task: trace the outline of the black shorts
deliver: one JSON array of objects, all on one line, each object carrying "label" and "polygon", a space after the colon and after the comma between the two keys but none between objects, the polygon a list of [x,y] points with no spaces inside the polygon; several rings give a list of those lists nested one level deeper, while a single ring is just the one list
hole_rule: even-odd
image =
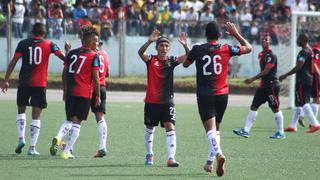
[{"label": "black shorts", "polygon": [[256,91],[252,102],[251,107],[255,107],[258,108],[263,104],[266,102],[268,102],[269,107],[274,110],[279,109],[280,104],[279,100],[279,96],[280,86],[268,86],[270,87],[258,88]]},{"label": "black shorts", "polygon": [[20,87],[19,85],[17,93],[17,105],[20,106],[29,106],[31,105],[33,107],[45,108],[47,107],[46,92],[46,87]]},{"label": "black shorts", "polygon": [[319,94],[319,76],[316,74],[314,74],[313,77],[312,89],[311,93],[311,97],[314,98],[318,98],[320,97]]},{"label": "black shorts", "polygon": [[93,93],[91,101],[91,110],[93,113],[96,112],[103,112],[105,115],[106,109],[106,87],[104,86],[100,86],[100,98],[101,102],[99,106],[97,107],[95,107],[95,102],[96,94],[94,91]]},{"label": "black shorts", "polygon": [[144,124],[148,126],[158,126],[160,121],[161,128],[162,127],[164,127],[164,123],[166,122],[170,122],[174,124],[175,126],[176,116],[175,105],[172,103],[159,104],[157,103],[145,103],[144,112]]},{"label": "black shorts", "polygon": [[226,109],[228,102],[228,94],[223,94],[225,95],[206,96],[198,96],[197,99],[198,108],[201,119],[203,123],[210,119],[214,117],[216,118],[216,122],[221,123],[223,118],[224,113]]},{"label": "black shorts", "polygon": [[311,92],[312,86],[310,85],[300,83],[296,83],[295,88],[295,106],[299,107],[303,107],[304,104],[309,103],[310,103]]},{"label": "black shorts", "polygon": [[72,117],[77,116],[79,120],[86,120],[90,109],[90,100],[91,99],[82,97],[76,96],[67,96],[65,100],[65,110],[67,118],[67,120],[71,120]]}]

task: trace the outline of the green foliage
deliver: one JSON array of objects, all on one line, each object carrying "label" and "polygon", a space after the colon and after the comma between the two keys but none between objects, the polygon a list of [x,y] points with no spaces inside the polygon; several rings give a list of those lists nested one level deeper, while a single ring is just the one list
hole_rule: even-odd
[{"label": "green foliage", "polygon": [[[58,127],[65,119],[63,102],[49,102],[48,108],[44,110],[41,119],[41,130],[37,150],[41,153],[41,157],[30,157],[26,155],[29,141],[30,109],[27,113],[27,144],[21,155],[15,155],[14,151],[17,141],[17,135],[15,122],[16,114],[16,106],[14,101],[0,101],[1,121],[0,129],[2,144],[0,151],[0,169],[1,179],[127,179],[209,179],[216,178],[216,174],[208,175],[201,169],[207,158],[207,139],[199,118],[196,105],[183,105],[177,104],[177,122],[176,126],[177,138],[177,160],[181,162],[181,167],[175,168],[166,168],[166,160],[165,133],[163,129],[157,128],[154,141],[155,163],[154,167],[144,167],[145,150],[144,146],[143,103],[108,103],[106,116],[108,127],[108,152],[106,158],[98,159],[92,158],[98,147],[98,134],[96,124],[91,112],[87,121],[82,123],[81,134],[74,147],[75,160],[62,160],[58,157],[49,156],[49,148],[52,138],[56,135]],[[276,130],[272,112],[266,108],[261,108],[256,122],[253,127],[250,138],[246,139],[237,136],[232,133],[232,129],[243,126],[248,109],[247,107],[243,108],[229,107],[225,115],[221,129],[221,141],[222,149],[226,156],[226,171],[224,179],[317,179],[318,175],[320,151],[319,141],[320,133],[310,134],[305,133],[306,128],[300,128],[297,133],[287,134],[287,140],[273,140],[268,138]],[[289,123],[291,116],[291,110],[284,110],[285,126]]]}]

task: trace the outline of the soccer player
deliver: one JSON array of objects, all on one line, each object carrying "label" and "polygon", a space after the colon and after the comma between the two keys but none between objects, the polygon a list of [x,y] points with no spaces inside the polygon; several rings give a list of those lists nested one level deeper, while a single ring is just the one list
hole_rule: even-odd
[{"label": "soccer player", "polygon": [[[186,54],[178,57],[174,56],[168,56],[170,48],[170,42],[168,38],[160,35],[159,31],[154,29],[147,42],[140,47],[138,53],[142,60],[146,63],[147,69],[147,88],[145,100],[144,114],[145,134],[144,142],[147,152],[145,159],[145,165],[153,165],[153,159],[154,155],[153,148],[153,140],[155,128],[160,122],[161,126],[165,128],[166,132],[167,156],[167,167],[178,167],[179,163],[175,160],[176,146],[176,140],[175,125],[176,117],[175,106],[173,100],[173,73],[176,66],[183,62],[189,50],[187,43],[187,38],[185,33],[180,33],[179,37],[179,41],[185,49]],[[148,46],[156,41],[156,47],[157,55],[147,55],[145,52]]]},{"label": "soccer player", "polygon": [[[99,56],[100,66],[99,71],[100,93],[100,98],[101,102],[99,106],[95,108],[95,98],[96,94],[94,91],[91,100],[91,109],[93,113],[94,113],[96,118],[99,135],[99,148],[97,152],[94,156],[96,158],[105,156],[107,151],[106,145],[107,143],[107,125],[104,116],[106,109],[106,77],[108,77],[109,73],[109,69],[108,56],[104,50],[102,48],[103,42],[101,41],[100,40],[99,45],[97,51]],[[56,155],[59,145],[62,150],[64,150],[65,146],[65,143],[60,140],[70,131],[73,122],[66,120],[61,126],[57,135],[53,140],[52,146],[50,148],[50,154],[54,156]],[[72,149],[69,151],[72,152]]]},{"label": "soccer player", "polygon": [[270,138],[279,139],[284,139],[285,137],[283,126],[283,115],[279,107],[280,106],[279,97],[279,93],[280,87],[279,82],[277,76],[277,57],[270,49],[271,37],[268,35],[263,37],[262,41],[262,45],[263,51],[259,53],[259,59],[261,72],[254,76],[243,81],[247,84],[249,84],[258,79],[261,79],[260,84],[258,88],[255,93],[245,124],[244,128],[238,129],[233,130],[234,133],[240,136],[248,138],[249,136],[249,132],[252,126],[256,119],[257,115],[257,111],[260,106],[266,102],[268,102],[269,106],[273,112],[277,128],[277,132],[273,134]]},{"label": "soccer player", "polygon": [[286,73],[280,76],[279,79],[281,81],[293,74],[296,74],[295,95],[295,103],[296,107],[293,114],[291,122],[288,128],[285,129],[286,132],[297,132],[297,124],[301,113],[303,110],[305,114],[309,119],[310,125],[309,129],[306,133],[312,133],[320,130],[320,126],[318,121],[315,116],[310,105],[310,98],[311,94],[313,77],[312,74],[313,67],[312,56],[312,51],[308,43],[308,37],[304,34],[299,34],[297,41],[297,45],[303,49],[299,53],[297,57],[297,61],[296,66]]},{"label": "soccer player", "polygon": [[96,120],[99,134],[99,148],[95,156],[93,157],[104,157],[106,154],[107,150],[106,146],[107,142],[107,126],[104,115],[106,111],[106,77],[108,77],[109,73],[109,69],[108,56],[102,47],[103,43],[101,40],[99,43],[98,53],[100,62],[99,76],[100,88],[100,96],[101,102],[99,106],[97,108],[95,105],[96,94],[94,91],[91,101],[91,110],[95,115]]},{"label": "soccer player", "polygon": [[[63,72],[63,76],[65,104],[65,108],[67,119],[61,126],[58,133],[58,136],[53,139],[51,148],[50,149],[50,153],[54,156],[56,151],[52,153],[52,149],[57,145],[60,144],[61,138],[69,132],[69,137],[63,152],[61,154],[61,159],[70,159],[74,158],[73,154],[69,151],[73,149],[73,146],[80,134],[81,122],[86,119],[91,105],[92,88],[96,94],[95,99],[95,105],[97,108],[100,104],[100,96],[99,73],[100,64],[99,57],[96,51],[99,39],[99,35],[95,28],[91,27],[82,28],[82,47],[70,51],[67,56],[65,62],[65,66]],[[71,128],[70,127],[70,121],[72,121]]]},{"label": "soccer player", "polygon": [[[317,42],[319,42],[312,47],[313,55],[313,65],[314,69],[313,74],[312,91],[311,92],[312,102],[310,105],[315,116],[317,118],[320,101],[319,87],[320,79],[319,81],[320,67],[320,35],[317,39]],[[304,117],[304,113],[301,113],[301,115],[298,122],[299,122],[300,125],[304,127],[303,119]]]},{"label": "soccer player", "polygon": [[25,39],[19,42],[14,55],[9,65],[1,88],[2,88],[3,93],[6,93],[9,86],[9,78],[16,65],[20,58],[22,59],[22,64],[19,76],[19,82],[17,94],[17,101],[18,113],[16,122],[18,133],[18,144],[15,150],[17,154],[21,153],[25,143],[26,115],[26,106],[32,106],[32,119],[30,129],[30,146],[28,151],[28,155],[39,155],[40,153],[35,149],[40,131],[40,117],[42,110],[47,107],[46,92],[48,63],[50,54],[53,53],[62,60],[64,60],[65,56],[58,46],[49,40],[44,39],[46,32],[45,24],[37,23],[33,25],[32,38]]},{"label": "soccer player", "polygon": [[228,63],[231,56],[239,56],[243,54],[249,53],[252,49],[251,45],[240,34],[233,23],[227,22],[225,26],[228,34],[236,38],[240,42],[241,46],[231,46],[227,44],[222,45],[218,41],[221,34],[218,24],[213,21],[206,25],[205,33],[207,40],[207,42],[200,45],[194,45],[188,56],[186,61],[183,63],[183,67],[187,67],[195,61],[197,73],[197,100],[199,113],[205,130],[206,131],[209,144],[208,158],[206,163],[204,166],[204,170],[211,173],[213,170],[213,162],[216,158],[217,162],[216,172],[218,176],[223,176],[224,172],[224,166],[225,158],[220,147],[220,133],[219,129],[228,101],[229,88],[227,83]]}]

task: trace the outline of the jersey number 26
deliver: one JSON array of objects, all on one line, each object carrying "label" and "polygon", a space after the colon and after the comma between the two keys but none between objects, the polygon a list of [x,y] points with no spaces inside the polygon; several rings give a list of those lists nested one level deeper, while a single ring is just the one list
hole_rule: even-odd
[{"label": "jersey number 26", "polygon": [[206,61],[206,62],[203,67],[203,75],[212,75],[212,71],[210,69],[208,72],[207,67],[212,64],[211,63],[212,61],[213,65],[213,70],[216,75],[217,75],[221,74],[222,70],[222,64],[218,62],[217,61],[217,60],[221,60],[222,59],[220,55],[214,55],[212,59],[211,60],[211,56],[207,55],[206,55],[204,56],[203,56],[202,60]]}]

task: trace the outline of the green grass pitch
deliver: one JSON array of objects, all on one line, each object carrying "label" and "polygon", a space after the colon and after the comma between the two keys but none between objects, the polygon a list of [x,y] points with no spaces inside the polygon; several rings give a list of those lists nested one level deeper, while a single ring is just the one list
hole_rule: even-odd
[{"label": "green grass pitch", "polygon": [[[38,143],[37,150],[41,153],[41,157],[30,157],[26,155],[29,143],[30,109],[27,113],[27,143],[21,155],[15,155],[14,151],[17,141],[17,135],[15,122],[16,116],[16,107],[14,101],[0,101],[0,124],[1,139],[0,154],[0,171],[1,179],[127,179],[206,179],[219,178],[214,174],[207,174],[201,169],[207,158],[207,139],[199,118],[196,105],[176,105],[177,111],[177,122],[176,126],[177,138],[177,159],[182,165],[177,168],[170,168],[166,167],[165,133],[163,129],[157,128],[154,141],[155,165],[151,167],[144,166],[145,149],[143,142],[144,136],[143,113],[143,103],[108,103],[108,112],[106,116],[108,127],[108,153],[106,157],[101,159],[93,159],[92,157],[97,149],[98,143],[97,127],[93,116],[90,112],[89,121],[83,122],[79,138],[74,147],[75,160],[62,160],[57,156],[52,158],[49,154],[49,148],[52,137],[56,135],[58,127],[64,121],[64,104],[60,102],[50,102],[48,107],[41,116],[41,131]],[[287,133],[287,140],[273,140],[268,138],[275,131],[275,125],[273,115],[269,109],[265,108],[260,109],[257,120],[252,129],[250,138],[246,139],[237,136],[232,133],[232,129],[242,126],[249,107],[229,107],[225,114],[221,129],[221,141],[222,149],[227,159],[225,176],[220,179],[305,179],[318,179],[320,167],[320,133],[309,134],[305,133],[308,128],[299,128],[297,133]],[[287,126],[291,118],[292,110],[284,110],[285,126]]]}]

